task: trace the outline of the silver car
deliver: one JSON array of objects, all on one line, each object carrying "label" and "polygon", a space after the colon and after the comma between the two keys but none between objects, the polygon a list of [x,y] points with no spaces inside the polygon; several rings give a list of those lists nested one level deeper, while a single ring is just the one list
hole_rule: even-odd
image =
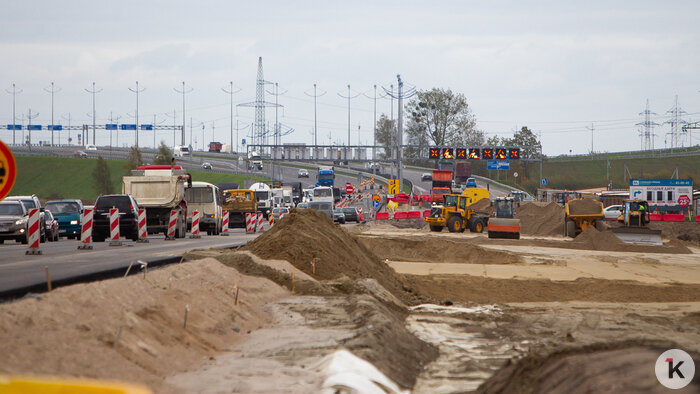
[{"label": "silver car", "polygon": [[28,241],[28,212],[22,202],[18,201],[2,201],[0,204],[0,244],[4,243],[5,240],[14,240],[26,244]]}]

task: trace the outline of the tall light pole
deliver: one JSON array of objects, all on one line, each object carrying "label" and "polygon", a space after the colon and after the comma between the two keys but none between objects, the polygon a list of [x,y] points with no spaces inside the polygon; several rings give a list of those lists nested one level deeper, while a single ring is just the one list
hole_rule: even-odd
[{"label": "tall light pole", "polygon": [[350,100],[359,96],[361,94],[359,93],[355,95],[351,95],[351,88],[349,84],[347,86],[348,91],[348,95],[344,96],[339,93],[337,94],[342,98],[347,98],[348,100],[348,135],[347,144],[349,147],[350,143],[351,127],[350,104]]},{"label": "tall light pole", "polygon": [[[369,98],[373,98],[374,102],[374,121],[373,134],[374,132],[373,140],[372,157],[374,161],[376,158],[376,143],[377,121],[377,86],[375,83],[373,86],[374,91],[374,95],[373,97],[367,96],[367,95],[363,93],[364,96]],[[378,98],[385,98],[386,96],[387,95],[383,95]]]},{"label": "tall light pole", "polygon": [[230,95],[230,148],[232,152],[233,150],[233,98],[233,94],[238,92],[242,90],[239,87],[238,90],[234,91],[234,87],[232,81],[230,81],[230,88],[231,89],[227,90],[224,88],[221,90]]},{"label": "tall light pole", "polygon": [[70,145],[72,141],[71,134],[71,115],[69,111],[67,119],[63,114],[62,117],[62,118],[68,121],[68,141],[69,145]]},{"label": "tall light pole", "polygon": [[[185,113],[185,94],[193,91],[193,88],[187,88],[184,81],[182,83],[182,90],[178,90],[177,88],[174,88],[174,92],[175,91],[182,94],[183,112],[183,125],[181,139],[181,145],[185,146],[185,118],[186,120]],[[191,137],[190,140],[190,144],[191,146],[192,139]]]},{"label": "tall light pole", "polygon": [[[44,88],[45,91],[51,93],[51,123],[50,127],[51,131],[51,145],[54,146],[54,131],[55,127],[54,120],[54,94],[61,91],[61,88],[55,89],[54,86],[54,82],[51,82],[51,87],[50,89],[46,88]],[[59,146],[60,144],[60,132],[59,134]]]},{"label": "tall light pole", "polygon": [[15,132],[17,128],[16,125],[15,104],[15,99],[16,95],[21,93],[22,91],[23,90],[16,91],[16,87],[14,82],[12,85],[12,91],[6,89],[6,92],[12,94],[13,98],[13,121],[12,125],[13,129],[13,145],[17,144],[16,143],[15,138]]},{"label": "tall light pole", "polygon": [[145,89],[146,88],[139,89],[139,83],[140,82],[136,81],[136,89],[128,88],[132,92],[136,93],[136,108],[135,115],[136,129],[136,133],[135,146],[138,147],[139,145],[139,111],[139,93],[144,91]]},{"label": "tall light pole", "polygon": [[[103,90],[103,89],[96,90],[95,86],[95,82],[92,82],[92,89],[90,90],[86,88],[85,91],[89,93],[92,93],[93,113],[92,117],[93,121],[93,145],[96,145],[95,137],[96,133],[95,131],[96,129],[96,125],[95,104],[95,95]],[[88,140],[86,135],[84,139],[85,145],[87,145]]]},{"label": "tall light pole", "polygon": [[39,116],[39,114],[38,112],[33,115],[32,114],[31,108],[30,107],[28,114],[28,127],[27,125],[28,133],[29,148],[31,151],[31,131],[32,129],[31,124],[31,120]]},{"label": "tall light pole", "polygon": [[[306,95],[314,98],[314,133],[313,131],[314,139],[314,145],[316,146],[318,145],[317,134],[317,98],[322,96],[326,94],[328,92],[324,91],[324,92],[320,94],[317,94],[317,84],[314,83],[313,88],[314,93],[312,95],[306,92],[304,92]],[[315,157],[315,151],[314,153],[314,159]]]}]

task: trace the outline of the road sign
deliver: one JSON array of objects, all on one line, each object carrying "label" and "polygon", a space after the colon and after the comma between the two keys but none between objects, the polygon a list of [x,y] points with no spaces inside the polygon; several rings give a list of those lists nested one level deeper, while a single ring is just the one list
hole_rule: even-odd
[{"label": "road sign", "polygon": [[47,128],[47,130],[60,131],[62,131],[62,125],[48,125]]},{"label": "road sign", "polygon": [[246,145],[246,139],[244,139],[246,138],[242,139],[242,145]]},{"label": "road sign", "polygon": [[514,172],[513,176],[517,178],[518,177],[518,173],[516,172]]},{"label": "road sign", "polygon": [[542,186],[546,186],[548,182],[547,178],[541,178],[541,184]]},{"label": "road sign", "polygon": [[7,126],[7,130],[20,130],[22,129],[22,125],[12,124],[8,124]]},{"label": "road sign", "polygon": [[348,194],[352,194],[354,192],[354,188],[352,184],[346,184],[345,189],[346,193]]},{"label": "road sign", "polygon": [[141,130],[146,130],[148,131],[153,130],[153,125],[151,124],[141,124],[140,126]]},{"label": "road sign", "polygon": [[30,130],[41,131],[42,127],[41,125],[29,125],[27,126],[28,130]]},{"label": "road sign", "polygon": [[136,124],[121,124],[121,130],[136,130]]},{"label": "road sign", "polygon": [[678,199],[678,204],[682,207],[687,207],[689,204],[690,206],[690,199],[688,195],[680,195]]},{"label": "road sign", "polygon": [[372,200],[377,202],[378,204],[381,200],[381,196],[379,194],[375,194],[372,196]]},{"label": "road sign", "polygon": [[399,180],[397,179],[389,179],[388,192],[388,194],[392,194],[392,195],[401,193],[400,192],[399,187]]},{"label": "road sign", "polygon": [[106,124],[105,127],[106,130],[117,130],[117,124]]},{"label": "road sign", "polygon": [[509,160],[488,160],[487,163],[487,169],[490,170],[508,170],[510,169]]},{"label": "road sign", "polygon": [[373,200],[372,203],[372,207],[374,208],[378,208],[380,204],[381,203],[377,200]]},{"label": "road sign", "polygon": [[0,140],[0,201],[9,194],[15,182],[16,176],[16,163],[13,155],[9,148]]}]

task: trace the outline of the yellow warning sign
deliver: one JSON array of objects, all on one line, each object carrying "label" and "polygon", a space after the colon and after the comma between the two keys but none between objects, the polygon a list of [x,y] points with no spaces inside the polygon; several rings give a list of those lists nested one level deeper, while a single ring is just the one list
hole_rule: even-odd
[{"label": "yellow warning sign", "polygon": [[9,194],[15,182],[16,176],[16,163],[13,155],[9,148],[0,140],[0,201]]},{"label": "yellow warning sign", "polygon": [[397,179],[389,179],[388,188],[388,194],[395,195],[395,194],[399,194],[400,192],[399,180]]}]

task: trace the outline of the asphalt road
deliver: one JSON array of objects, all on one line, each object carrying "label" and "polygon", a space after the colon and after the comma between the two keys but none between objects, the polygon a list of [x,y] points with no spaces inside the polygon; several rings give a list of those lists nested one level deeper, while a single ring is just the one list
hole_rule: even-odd
[{"label": "asphalt road", "polygon": [[123,268],[125,273],[129,265],[137,260],[149,262],[158,259],[180,256],[189,250],[207,248],[225,248],[240,245],[258,236],[258,234],[245,234],[244,229],[230,229],[231,236],[210,236],[204,235],[199,239],[182,238],[170,241],[165,241],[162,234],[148,236],[149,243],[138,243],[128,240],[123,241],[123,246],[109,246],[109,242],[93,243],[93,250],[78,250],[79,241],[62,238],[57,242],[48,242],[40,244],[41,255],[25,255],[28,246],[8,241],[0,246],[0,293],[46,283],[45,267],[48,267],[52,281],[57,281],[78,275],[83,275]]}]

